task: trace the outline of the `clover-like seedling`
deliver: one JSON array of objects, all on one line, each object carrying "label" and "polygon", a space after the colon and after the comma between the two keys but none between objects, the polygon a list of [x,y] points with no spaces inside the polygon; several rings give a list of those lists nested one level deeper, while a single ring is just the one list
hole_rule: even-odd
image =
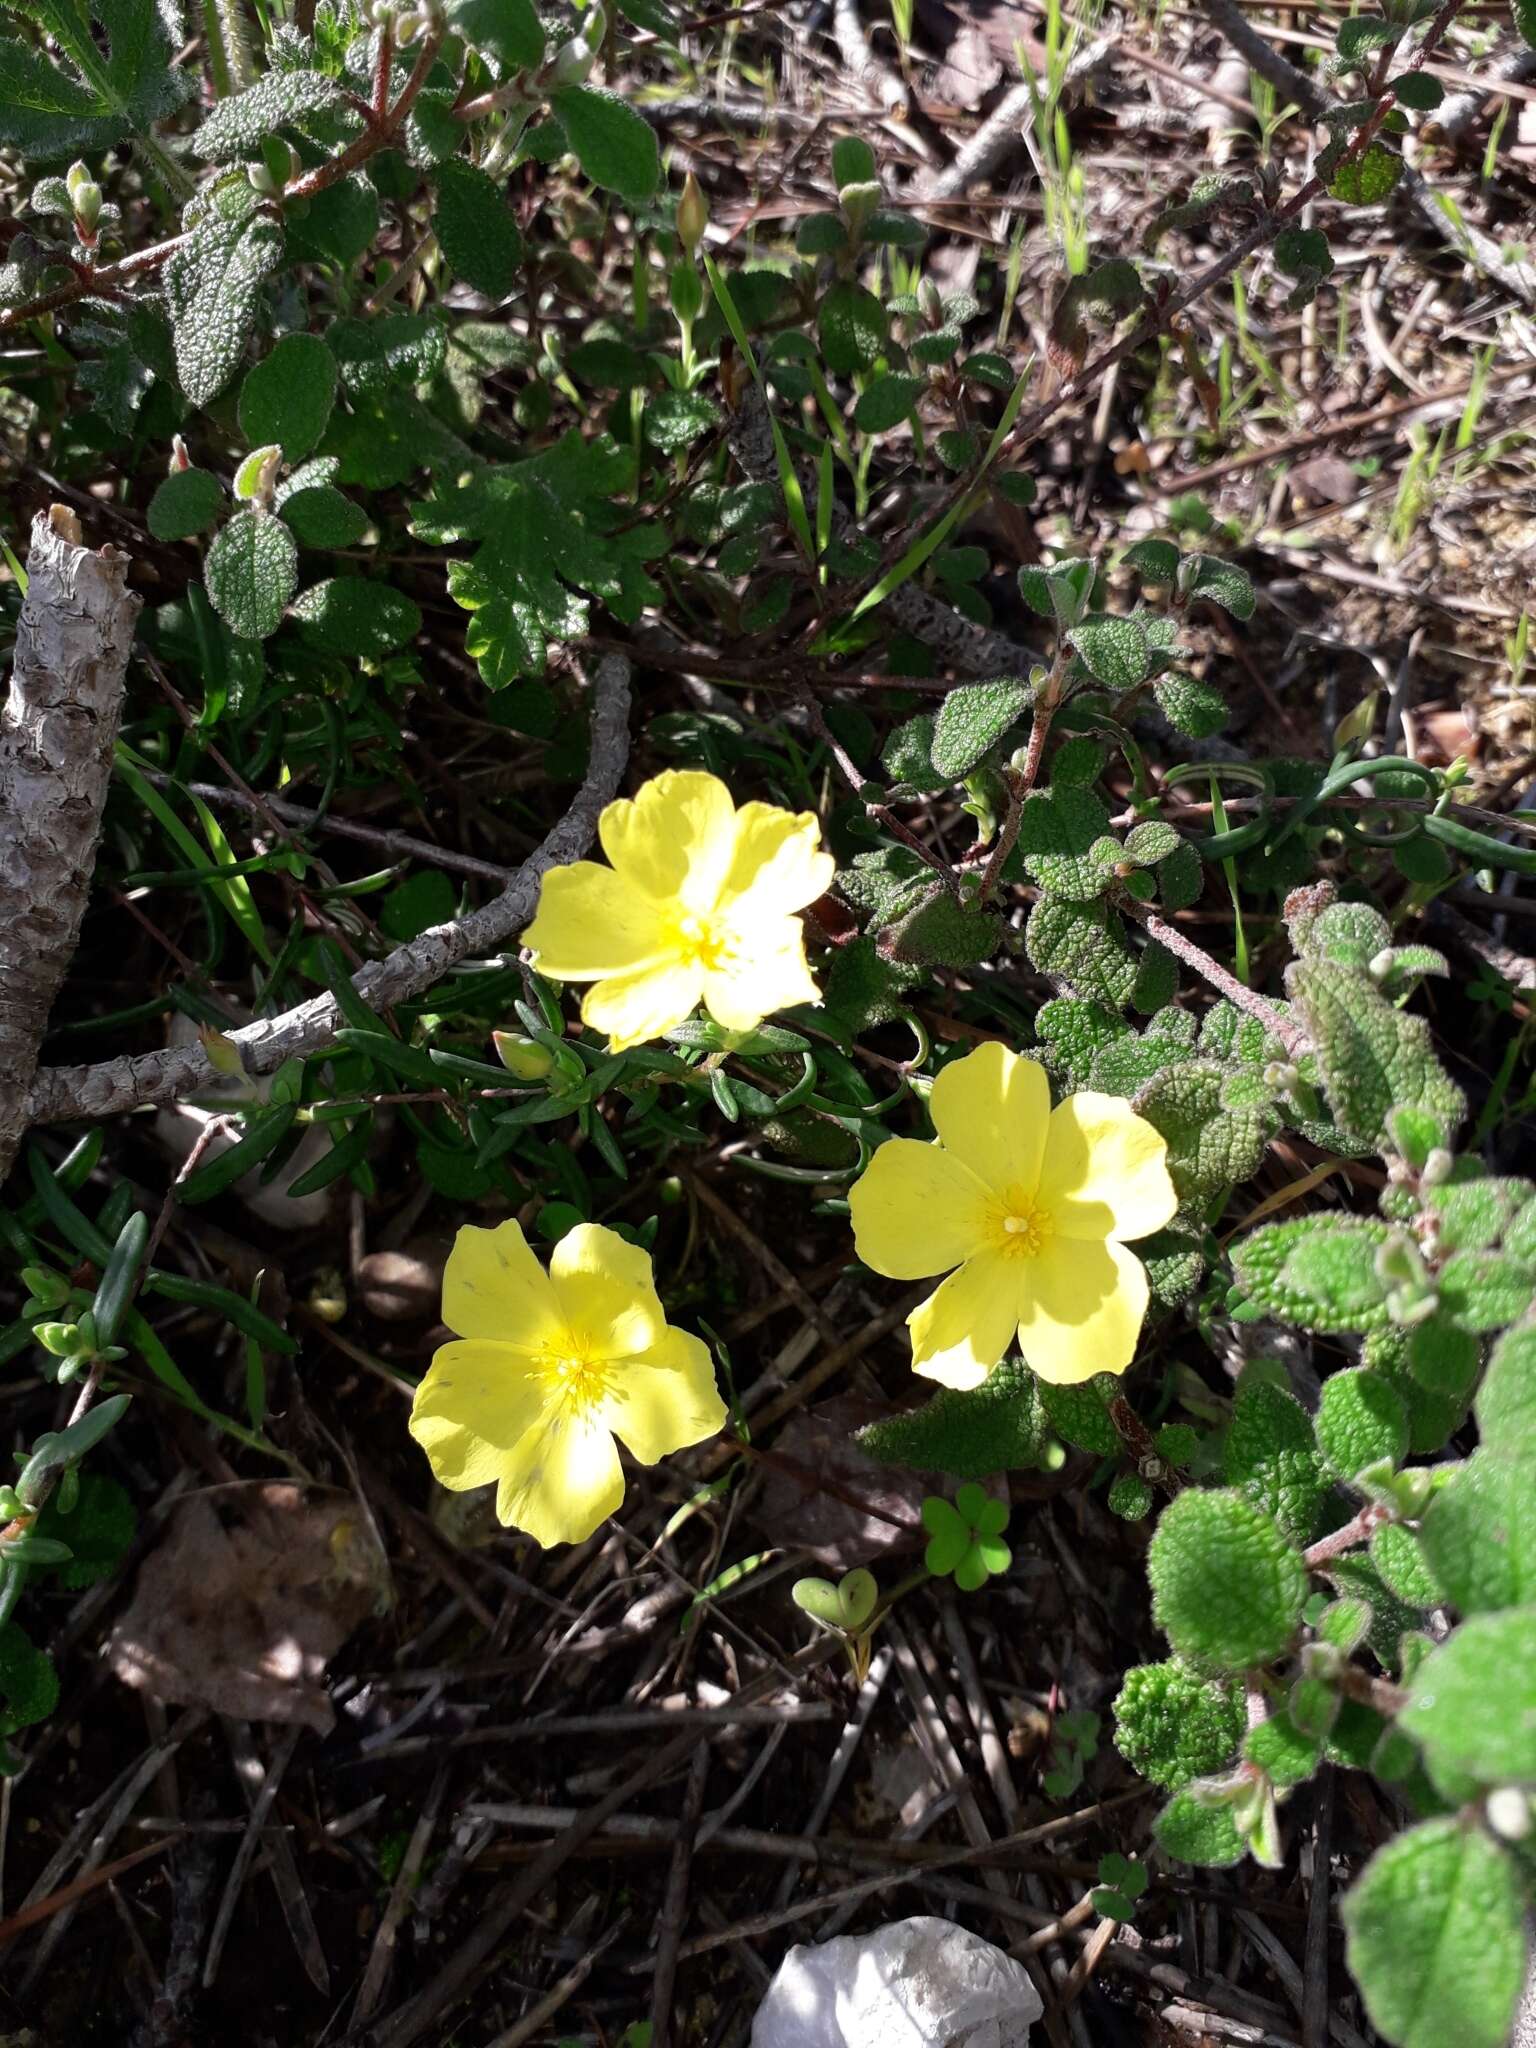
[{"label": "clover-like seedling", "polygon": [[1008,1504],[990,1497],[978,1483],[961,1485],[952,1504],[932,1495],[924,1500],[920,1514],[930,1537],[925,1554],[926,1567],[936,1577],[953,1577],[957,1588],[968,1593],[979,1589],[989,1577],[1006,1572],[1011,1564],[1011,1549],[1000,1540],[1009,1518]]},{"label": "clover-like seedling", "polygon": [[856,1684],[862,1684],[869,1668],[871,1645],[870,1623],[878,1603],[879,1587],[871,1571],[859,1567],[845,1574],[837,1583],[813,1576],[796,1580],[790,1592],[795,1604],[819,1626],[841,1637]]},{"label": "clover-like seedling", "polygon": [[1092,1892],[1093,1907],[1105,1918],[1121,1922],[1130,1921],[1134,1915],[1136,1901],[1145,1890],[1148,1882],[1148,1872],[1145,1865],[1113,1852],[1101,1857],[1098,1866],[1099,1885]]}]

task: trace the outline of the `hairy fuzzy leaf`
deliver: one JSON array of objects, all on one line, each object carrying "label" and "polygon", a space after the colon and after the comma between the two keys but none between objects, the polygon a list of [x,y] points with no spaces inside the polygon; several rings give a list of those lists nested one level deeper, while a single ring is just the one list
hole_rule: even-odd
[{"label": "hairy fuzzy leaf", "polygon": [[1259,1226],[1233,1247],[1232,1262],[1239,1289],[1260,1311],[1316,1332],[1367,1331],[1387,1326],[1386,1289],[1375,1276],[1375,1256],[1389,1234],[1386,1225],[1368,1217],[1301,1217]]},{"label": "hairy fuzzy leaf", "polygon": [[177,372],[187,399],[195,405],[205,405],[225,388],[240,362],[253,326],[262,285],[283,259],[283,230],[269,212],[260,209],[256,196],[243,176],[220,182],[188,208],[189,237],[165,266],[166,303],[171,319]]},{"label": "hairy fuzzy leaf", "polygon": [[1004,1359],[974,1392],[940,1390],[918,1409],[867,1425],[857,1433],[857,1443],[867,1454],[888,1463],[944,1473],[961,1480],[981,1480],[1001,1471],[1030,1469],[1036,1465],[1047,1426],[1036,1376],[1018,1359]]},{"label": "hairy fuzzy leaf", "polygon": [[147,134],[155,122],[181,107],[194,89],[192,75],[170,70],[172,14],[145,0],[8,0],[3,8],[43,32],[58,55],[57,62],[14,34],[0,34],[0,144],[14,145],[30,158],[61,159],[76,152],[102,152],[126,136]]},{"label": "hairy fuzzy leaf", "polygon": [[1153,1593],[1154,1617],[1179,1655],[1199,1665],[1236,1672],[1282,1655],[1297,1627],[1306,1590],[1306,1575],[1300,1557],[1273,1519],[1234,1492],[1189,1488],[1164,1511],[1148,1553],[1148,1574]]},{"label": "hairy fuzzy leaf", "polygon": [[184,539],[205,530],[215,522],[225,504],[225,493],[217,478],[207,471],[195,467],[172,473],[157,488],[146,513],[146,522],[155,538],[167,542]]},{"label": "hairy fuzzy leaf", "polygon": [[1129,1669],[1114,1704],[1116,1748],[1142,1776],[1174,1793],[1196,1778],[1211,1775],[1229,1766],[1236,1758],[1245,1723],[1240,1691],[1231,1683],[1202,1676],[1176,1659]]},{"label": "hairy fuzzy leaf", "polygon": [[421,628],[421,613],[414,601],[387,585],[352,576],[338,576],[311,587],[296,600],[292,608],[304,641],[329,653],[379,660],[416,636]]},{"label": "hairy fuzzy leaf", "polygon": [[1034,694],[1027,681],[1003,677],[962,686],[945,695],[935,722],[932,745],[932,758],[934,769],[956,782],[971,772],[1017,720]]},{"label": "hairy fuzzy leaf", "polygon": [[432,179],[435,204],[431,223],[447,263],[459,278],[492,300],[504,299],[514,288],[523,258],[523,239],[501,187],[483,170],[455,158],[439,166]]},{"label": "hairy fuzzy leaf", "polygon": [[1387,1117],[1394,1107],[1420,1107],[1442,1117],[1453,1129],[1465,1116],[1465,1099],[1435,1058],[1427,1023],[1420,1017],[1398,1010],[1379,993],[1367,975],[1324,959],[1303,959],[1287,971],[1287,985],[1316,1042],[1318,1067],[1333,1116],[1347,1136],[1377,1148],[1388,1144]]},{"label": "hairy fuzzy leaf", "polygon": [[635,203],[651,197],[660,179],[660,157],[654,130],[616,94],[587,86],[572,86],[554,93],[551,103],[585,175],[594,183]]},{"label": "hairy fuzzy leaf", "polygon": [[206,162],[225,162],[254,154],[261,142],[284,126],[302,122],[305,116],[344,104],[344,89],[340,81],[312,69],[269,73],[246,90],[222,101],[192,137],[192,150]]},{"label": "hairy fuzzy leaf", "polygon": [[234,633],[248,639],[263,639],[276,630],[297,582],[297,552],[294,541],[282,519],[269,512],[248,509],[233,517],[211,543],[204,562],[204,580],[210,601]]},{"label": "hairy fuzzy leaf", "polygon": [[250,447],[275,443],[281,446],[285,463],[298,463],[318,446],[331,416],[337,385],[337,363],[328,345],[317,336],[295,333],[282,337],[266,357],[248,372],[241,386],[238,408],[239,425]]}]

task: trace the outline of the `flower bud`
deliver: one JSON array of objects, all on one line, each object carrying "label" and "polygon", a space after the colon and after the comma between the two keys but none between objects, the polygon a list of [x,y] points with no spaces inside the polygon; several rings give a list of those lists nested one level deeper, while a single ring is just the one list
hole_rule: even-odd
[{"label": "flower bud", "polygon": [[554,1068],[555,1058],[548,1048],[525,1036],[511,1032],[493,1031],[492,1038],[500,1062],[517,1080],[536,1082],[546,1079]]},{"label": "flower bud", "polygon": [[678,236],[691,255],[702,239],[709,221],[709,208],[707,199],[691,170],[685,178],[683,191],[677,207],[676,222]]},{"label": "flower bud", "polygon": [[398,45],[404,47],[415,41],[426,25],[425,17],[420,12],[412,11],[401,14],[396,20],[395,39]]},{"label": "flower bud", "polygon": [[931,278],[924,278],[919,288],[918,297],[921,313],[931,326],[938,327],[943,323],[943,305],[939,288]]},{"label": "flower bud", "polygon": [[541,80],[549,90],[558,90],[585,83],[596,61],[596,48],[583,33],[559,48],[541,73]]},{"label": "flower bud", "polygon": [[82,160],[76,160],[70,167],[66,175],[66,185],[72,201],[80,187],[93,182],[92,173]]},{"label": "flower bud", "polygon": [[192,467],[191,459],[184,438],[178,433],[172,435],[172,446],[170,459],[168,465],[168,473],[174,474]]},{"label": "flower bud", "polygon": [[1435,1147],[1430,1151],[1420,1175],[1420,1185],[1424,1188],[1432,1188],[1442,1185],[1449,1177],[1454,1167],[1454,1158],[1450,1151],[1443,1147]]},{"label": "flower bud", "polygon": [[266,164],[262,163],[246,165],[246,173],[248,181],[253,190],[263,197],[274,197],[280,188]]},{"label": "flower bud", "polygon": [[270,444],[252,452],[239,465],[233,481],[233,493],[238,500],[264,502],[270,495],[282,462],[282,450],[280,444]]},{"label": "flower bud", "polygon": [[1511,1785],[1499,1787],[1489,1794],[1485,1810],[1490,1829],[1504,1840],[1515,1842],[1526,1839],[1532,1833],[1533,1817],[1529,1797],[1523,1788]]},{"label": "flower bud", "polygon": [[89,178],[70,186],[76,224],[83,240],[93,238],[101,213],[103,198],[100,186]]}]

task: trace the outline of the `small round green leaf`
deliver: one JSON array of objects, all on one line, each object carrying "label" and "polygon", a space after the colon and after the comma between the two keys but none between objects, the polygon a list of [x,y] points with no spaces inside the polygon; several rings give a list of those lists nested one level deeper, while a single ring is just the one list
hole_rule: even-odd
[{"label": "small round green leaf", "polygon": [[1479,1784],[1536,1783],[1536,1606],[1527,1605],[1498,1613],[1474,1614],[1418,1668],[1400,1724],[1418,1741],[1433,1772],[1461,1772]]},{"label": "small round green leaf", "polygon": [[503,299],[513,290],[523,258],[523,239],[500,186],[484,171],[456,158],[441,165],[432,176],[435,204],[431,222],[444,256],[456,276],[494,301]]},{"label": "small round green leaf", "polygon": [[1409,1445],[1408,1418],[1401,1398],[1384,1375],[1364,1367],[1334,1374],[1324,1386],[1316,1422],[1317,1441],[1325,1459],[1339,1477],[1349,1480],[1367,1467],[1385,1459],[1395,1467],[1407,1456]]},{"label": "small round green leaf", "polygon": [[421,613],[413,601],[387,585],[356,577],[335,577],[309,588],[296,602],[293,609],[303,638],[311,645],[333,654],[380,659],[420,633]]},{"label": "small round green leaf", "polygon": [[887,314],[877,298],[865,288],[848,280],[834,283],[823,296],[818,315],[818,330],[826,367],[838,375],[850,375],[871,366],[887,344],[889,329]]},{"label": "small round green leaf", "polygon": [[1269,1662],[1284,1652],[1295,1633],[1306,1592],[1306,1574],[1300,1556],[1273,1520],[1233,1492],[1190,1488],[1164,1511],[1147,1556],[1156,1620],[1179,1654],[1199,1664],[1234,1671]]},{"label": "small round green leaf", "polygon": [[172,473],[160,484],[151,500],[146,516],[150,532],[156,539],[167,542],[184,539],[203,531],[214,523],[224,505],[224,492],[216,477],[208,471],[194,467]]},{"label": "small round green leaf", "polygon": [[574,86],[555,92],[551,103],[585,175],[595,184],[636,203],[651,197],[660,179],[660,157],[655,135],[649,124],[614,93],[586,86]]}]

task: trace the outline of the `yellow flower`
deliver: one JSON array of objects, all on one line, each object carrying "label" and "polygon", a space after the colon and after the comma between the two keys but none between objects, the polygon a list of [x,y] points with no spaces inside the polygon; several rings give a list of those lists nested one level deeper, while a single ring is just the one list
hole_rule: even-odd
[{"label": "yellow flower", "polygon": [[495,1483],[497,1517],[545,1545],[583,1541],[622,1503],[624,1483],[614,1437],[647,1466],[720,1430],[726,1418],[707,1349],[699,1339],[666,1323],[648,1254],[601,1225],[579,1224],[555,1246],[546,1275],[515,1221],[490,1230],[467,1226],[459,1231],[443,1277],[443,1317],[460,1338],[441,1347],[416,1391],[409,1426],[442,1486],[461,1491]]},{"label": "yellow flower", "polygon": [[950,1277],[909,1317],[915,1371],[957,1389],[978,1387],[1015,1341],[1037,1376],[1060,1385],[1125,1370],[1133,1358],[1149,1297],[1145,1269],[1123,1240],[1142,1238],[1169,1223],[1177,1207],[1162,1136],[1123,1100],[1084,1090],[1051,1109],[1047,1077],[1041,1067],[991,1041],[944,1068],[934,1082],[930,1107],[938,1141],[892,1140],[881,1146],[849,1196],[857,1249],[865,1264],[887,1277],[912,1281],[948,1272]]},{"label": "yellow flower", "polygon": [[523,936],[541,972],[559,981],[596,982],[581,1005],[584,1022],[607,1033],[613,1052],[659,1037],[688,1017],[701,999],[717,1022],[733,1032],[753,1029],[775,1010],[821,1000],[806,961],[798,912],[826,891],[835,871],[831,857],[819,850],[818,819],[754,801],[737,810],[719,778],[697,771],[667,771],[604,810],[597,829],[611,867],[584,861],[552,870],[544,878],[537,915]]}]

